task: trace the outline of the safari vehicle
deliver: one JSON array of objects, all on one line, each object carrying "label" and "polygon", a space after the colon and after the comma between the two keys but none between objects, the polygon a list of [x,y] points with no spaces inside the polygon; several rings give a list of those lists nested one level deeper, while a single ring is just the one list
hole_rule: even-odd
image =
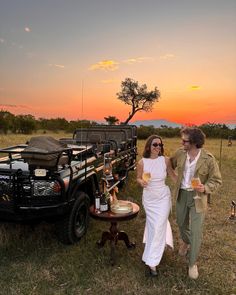
[{"label": "safari vehicle", "polygon": [[[86,232],[89,219],[89,207],[94,201],[95,192],[104,189],[104,182],[108,190],[115,186],[120,186],[126,180],[129,170],[135,169],[136,159],[136,153],[137,131],[135,126],[127,125],[112,126],[100,125],[89,128],[83,128],[76,130],[71,138],[62,138],[58,140],[48,136],[40,136],[32,137],[28,143],[0,149],[1,156],[0,161],[0,222],[21,222],[33,224],[41,221],[54,222],[56,226],[57,234],[60,241],[66,244],[76,243]],[[107,164],[111,169],[106,171]]]}]

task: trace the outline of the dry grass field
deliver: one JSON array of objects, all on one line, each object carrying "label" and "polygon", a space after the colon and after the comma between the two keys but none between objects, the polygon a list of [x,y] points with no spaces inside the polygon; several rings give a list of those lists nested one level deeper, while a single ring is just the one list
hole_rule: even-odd
[{"label": "dry grass field", "polygon": [[[227,147],[227,141],[222,141],[221,166],[223,184],[217,194],[212,196],[205,222],[203,242],[199,259],[199,268],[200,276],[197,281],[190,280],[187,276],[187,265],[183,258],[179,257],[177,253],[178,245],[178,232],[175,220],[175,200],[173,200],[173,208],[170,220],[173,230],[175,247],[174,251],[167,249],[159,267],[160,271],[159,278],[145,277],[145,267],[141,260],[143,249],[142,238],[145,220],[145,216],[141,204],[141,196],[142,192],[135,182],[135,172],[130,172],[127,184],[118,194],[118,198],[132,200],[139,204],[141,209],[137,218],[128,222],[119,223],[120,229],[124,229],[132,240],[136,240],[136,249],[128,251],[122,241],[118,242],[116,250],[117,262],[116,266],[111,266],[109,260],[109,242],[101,249],[96,248],[96,241],[100,238],[102,231],[109,228],[108,223],[91,220],[87,234],[77,245],[65,246],[56,240],[54,225],[41,224],[34,229],[26,225],[0,224],[0,294],[20,295],[25,294],[48,294],[52,295],[69,294],[112,294],[117,295],[130,294],[134,295],[169,294],[187,294],[196,295],[215,294],[236,295],[236,238],[235,222],[226,220],[230,213],[230,204],[232,199],[236,200],[236,141],[232,147]],[[6,136],[1,135],[0,140],[0,147],[26,142],[31,136],[10,135]],[[208,139],[205,147],[214,154],[218,161],[220,160],[220,149],[221,141],[217,139]],[[164,139],[165,147],[167,154],[171,154],[174,150],[180,146],[180,139]],[[141,154],[144,142],[139,140],[138,145],[139,154]],[[58,132],[54,137],[59,138],[66,135]]]}]

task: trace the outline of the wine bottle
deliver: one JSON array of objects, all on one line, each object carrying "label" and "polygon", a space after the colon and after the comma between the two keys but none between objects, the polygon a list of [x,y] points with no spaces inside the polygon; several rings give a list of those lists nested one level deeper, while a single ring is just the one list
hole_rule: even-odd
[{"label": "wine bottle", "polygon": [[100,212],[100,205],[101,201],[100,203],[101,198],[100,193],[99,194],[98,190],[96,190],[95,195],[95,212],[98,213]]},{"label": "wine bottle", "polygon": [[105,193],[103,193],[101,197],[100,204],[100,210],[101,212],[105,212],[108,211],[108,201]]}]

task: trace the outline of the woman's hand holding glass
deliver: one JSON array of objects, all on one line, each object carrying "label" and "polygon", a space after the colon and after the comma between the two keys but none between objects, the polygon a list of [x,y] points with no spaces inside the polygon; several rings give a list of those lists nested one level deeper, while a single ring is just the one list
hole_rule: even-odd
[{"label": "woman's hand holding glass", "polygon": [[143,185],[141,186],[146,187],[147,186],[149,181],[150,181],[151,177],[151,173],[149,172],[143,172],[142,177]]}]

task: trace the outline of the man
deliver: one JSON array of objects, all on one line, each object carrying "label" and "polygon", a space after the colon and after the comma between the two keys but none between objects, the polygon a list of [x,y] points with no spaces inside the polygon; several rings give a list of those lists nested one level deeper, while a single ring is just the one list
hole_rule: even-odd
[{"label": "man", "polygon": [[[207,195],[215,192],[222,183],[220,171],[214,156],[204,149],[202,148],[205,141],[205,135],[199,128],[185,128],[180,131],[183,147],[178,150],[170,160],[174,169],[176,168],[178,176],[177,179],[175,195],[177,200],[176,205],[176,210],[177,222],[180,232],[181,242],[179,250],[179,253],[182,257],[188,254],[189,264],[188,276],[192,279],[198,279],[198,268],[196,263],[200,248],[202,236],[202,230],[205,213],[207,209]],[[200,178],[200,183],[193,189],[191,185],[191,178],[196,177]]]}]

